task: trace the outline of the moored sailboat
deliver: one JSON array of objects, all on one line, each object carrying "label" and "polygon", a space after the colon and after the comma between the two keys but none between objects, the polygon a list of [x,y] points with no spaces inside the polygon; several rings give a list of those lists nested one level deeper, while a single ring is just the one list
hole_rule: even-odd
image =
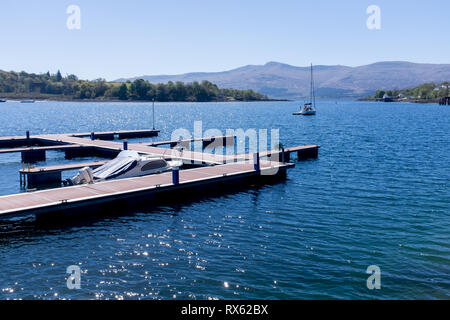
[{"label": "moored sailboat", "polygon": [[309,103],[305,103],[301,110],[298,112],[294,112],[293,115],[302,115],[307,116],[316,114],[316,109],[315,92],[314,85],[313,70],[313,66],[311,63],[311,76],[310,95],[310,101]]}]

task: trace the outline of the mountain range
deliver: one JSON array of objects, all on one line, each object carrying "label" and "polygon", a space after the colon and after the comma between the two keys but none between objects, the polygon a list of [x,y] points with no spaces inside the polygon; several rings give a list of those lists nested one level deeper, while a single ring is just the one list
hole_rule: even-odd
[{"label": "mountain range", "polygon": [[[327,66],[323,65],[314,66],[314,75],[317,97],[361,97],[371,95],[378,89],[404,89],[431,82],[439,83],[450,80],[450,64],[427,64],[395,61],[390,62],[379,62],[363,66],[353,67],[338,65]],[[249,89],[265,94],[272,98],[284,98],[293,99],[308,96],[310,84],[310,67],[299,67],[277,62],[270,62],[263,65],[249,65],[228,71],[201,73],[189,73],[177,75],[147,75],[125,79],[119,79],[115,81],[122,82],[129,80],[143,79],[153,83],[163,83],[181,81],[187,83],[197,81],[208,80],[222,88]]]}]

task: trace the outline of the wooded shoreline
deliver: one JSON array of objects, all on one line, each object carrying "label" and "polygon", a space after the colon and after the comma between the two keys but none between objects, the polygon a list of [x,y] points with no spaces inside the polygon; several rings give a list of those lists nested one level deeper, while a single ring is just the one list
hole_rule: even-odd
[{"label": "wooded shoreline", "polygon": [[6,72],[0,70],[0,98],[9,99],[80,101],[139,101],[178,102],[216,102],[239,101],[275,101],[267,96],[249,89],[243,90],[228,88],[220,88],[215,84],[205,80],[200,82],[185,83],[181,82],[151,83],[142,79],[137,79],[133,81],[119,82],[109,82],[104,79],[88,80],[80,80],[74,75],[63,76],[59,70],[56,74],[32,74],[24,72]]},{"label": "wooded shoreline", "polygon": [[[130,100],[110,99],[78,99],[70,97],[62,96],[55,96],[51,97],[47,96],[23,95],[9,95],[0,93],[0,98],[8,101],[19,102],[26,100],[42,101],[69,102],[107,102],[124,103],[128,102],[139,103],[152,103],[154,100],[136,100],[128,99]],[[163,101],[155,100],[155,102],[162,103],[160,102],[171,103],[207,103],[218,102],[222,103],[243,102],[249,103],[252,102],[287,102],[293,100],[285,99],[272,99],[268,99],[258,100],[231,100],[233,99],[226,100],[204,101]]]},{"label": "wooded shoreline", "polygon": [[358,101],[377,102],[397,102],[395,103],[401,102],[408,103],[427,104],[438,104],[440,103],[440,99],[406,99],[391,99],[388,101],[384,100],[386,99],[381,99],[369,97],[370,98],[363,98],[356,100]]},{"label": "wooded shoreline", "polygon": [[440,84],[430,83],[423,84],[412,88],[399,90],[377,90],[374,96],[364,98],[359,100],[360,101],[396,102],[420,103],[427,104],[433,104],[448,105],[450,98],[450,82],[447,81]]}]

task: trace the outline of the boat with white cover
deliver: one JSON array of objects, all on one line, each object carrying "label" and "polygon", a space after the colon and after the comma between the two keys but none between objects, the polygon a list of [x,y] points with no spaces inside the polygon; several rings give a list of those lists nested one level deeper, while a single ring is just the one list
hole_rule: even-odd
[{"label": "boat with white cover", "polygon": [[121,152],[116,158],[108,162],[104,165],[94,170],[93,170],[88,167],[81,169],[76,176],[67,180],[68,184],[73,185],[87,184],[114,179],[122,179],[156,174],[172,170],[180,167],[184,164],[182,160],[178,160],[168,161],[162,157],[154,156],[140,156],[137,152],[127,150]]}]

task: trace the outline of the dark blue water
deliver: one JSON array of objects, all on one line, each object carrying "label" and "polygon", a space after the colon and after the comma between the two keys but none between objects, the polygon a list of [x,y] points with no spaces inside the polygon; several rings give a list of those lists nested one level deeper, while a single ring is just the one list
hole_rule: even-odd
[{"label": "dark blue water", "polygon": [[[318,160],[298,162],[284,183],[250,188],[239,192],[196,199],[135,212],[110,212],[104,216],[67,222],[53,226],[43,226],[32,221],[21,221],[0,224],[0,298],[83,299],[213,299],[307,299],[450,298],[450,107],[431,105],[320,101],[317,117],[295,117],[290,114],[298,108],[295,102],[245,103],[162,104],[156,106],[157,127],[162,130],[159,139],[169,139],[173,130],[181,127],[192,130],[194,120],[203,120],[203,129],[279,128],[282,143],[286,146],[315,143],[322,146]],[[24,135],[26,130],[36,133],[50,133],[151,128],[151,106],[144,104],[46,102],[29,105],[14,103],[0,103],[1,120],[0,135]],[[20,154],[0,155],[0,195],[20,192],[18,176]],[[79,264],[83,272],[80,291],[66,288],[66,267]],[[381,290],[368,290],[366,268],[375,264],[381,268]],[[64,163],[64,155],[52,151],[46,163]]]}]

